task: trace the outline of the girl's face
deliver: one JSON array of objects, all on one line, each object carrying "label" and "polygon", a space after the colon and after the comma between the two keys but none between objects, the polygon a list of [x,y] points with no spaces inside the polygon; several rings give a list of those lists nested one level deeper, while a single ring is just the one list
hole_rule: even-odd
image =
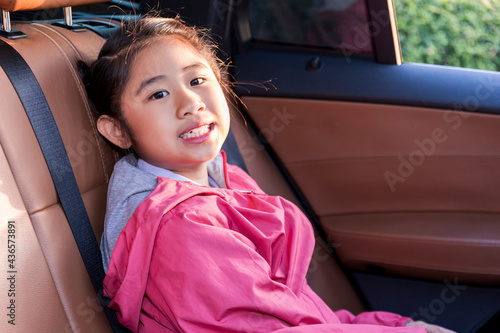
[{"label": "girl's face", "polygon": [[124,118],[130,130],[132,147],[140,157],[149,163],[178,173],[182,175],[205,167],[205,163],[217,155],[229,131],[229,111],[227,101],[215,75],[208,63],[190,44],[177,38],[167,37],[158,39],[139,53],[131,67],[131,76],[125,88],[121,102]]}]

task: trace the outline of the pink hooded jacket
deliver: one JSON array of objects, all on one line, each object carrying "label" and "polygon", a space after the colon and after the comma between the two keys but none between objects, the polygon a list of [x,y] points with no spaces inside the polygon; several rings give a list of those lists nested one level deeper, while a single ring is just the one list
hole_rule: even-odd
[{"label": "pink hooded jacket", "polygon": [[109,306],[117,311],[120,323],[135,332],[276,332],[381,332],[427,332],[424,328],[402,327],[411,319],[387,312],[366,312],[356,316],[345,310],[334,312],[307,286],[306,276],[314,245],[313,231],[310,222],[295,205],[282,198],[265,195],[250,177],[238,167],[226,164],[224,157],[224,173],[227,189],[201,186],[192,183],[159,177],[157,186],[139,206],[121,233],[113,251],[104,283],[105,296],[113,298]]}]

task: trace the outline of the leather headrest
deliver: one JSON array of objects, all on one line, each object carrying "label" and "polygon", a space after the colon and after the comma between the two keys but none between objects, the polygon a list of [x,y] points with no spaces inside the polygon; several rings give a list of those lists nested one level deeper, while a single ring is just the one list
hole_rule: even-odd
[{"label": "leather headrest", "polygon": [[0,0],[0,9],[10,12],[19,11],[24,10],[22,11],[39,10],[45,9],[60,8],[70,6],[82,5],[96,3],[107,2],[110,0]]}]

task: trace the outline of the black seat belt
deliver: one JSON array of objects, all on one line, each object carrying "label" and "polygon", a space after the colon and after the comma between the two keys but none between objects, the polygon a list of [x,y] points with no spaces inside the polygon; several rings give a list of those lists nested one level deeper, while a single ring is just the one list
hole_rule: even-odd
[{"label": "black seat belt", "polygon": [[105,275],[100,250],[83,202],[67,153],[51,111],[39,83],[27,63],[15,49],[0,38],[0,64],[11,82],[23,105],[38,141],[54,183],[59,199],[72,231],[81,255],[97,295],[114,332],[125,332],[124,328],[119,324],[115,312],[106,306],[110,301],[103,296],[103,280]]}]

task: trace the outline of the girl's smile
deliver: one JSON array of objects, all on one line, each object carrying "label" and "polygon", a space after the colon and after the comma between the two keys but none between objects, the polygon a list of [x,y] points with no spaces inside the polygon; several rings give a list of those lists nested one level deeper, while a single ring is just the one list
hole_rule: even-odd
[{"label": "girl's smile", "polygon": [[200,124],[195,124],[184,131],[179,137],[187,142],[200,143],[204,142],[209,139],[211,134],[214,133],[214,123],[205,124],[204,123]]}]

